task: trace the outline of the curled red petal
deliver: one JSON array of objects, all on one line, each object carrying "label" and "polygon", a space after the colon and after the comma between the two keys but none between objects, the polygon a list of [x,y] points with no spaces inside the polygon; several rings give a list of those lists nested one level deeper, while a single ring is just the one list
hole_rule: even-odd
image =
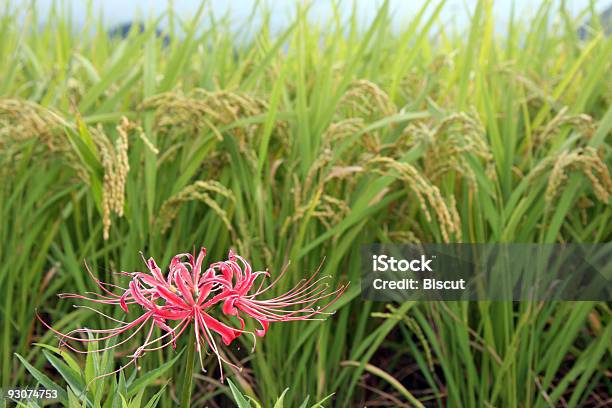
[{"label": "curled red petal", "polygon": [[130,291],[128,290],[121,296],[120,301],[120,306],[125,313],[127,313],[129,312],[128,307],[126,301],[126,299]]},{"label": "curled red petal", "polygon": [[200,315],[207,327],[220,335],[225,345],[229,345],[236,338],[240,335],[240,332],[222,323],[209,315],[205,312],[201,311]]}]

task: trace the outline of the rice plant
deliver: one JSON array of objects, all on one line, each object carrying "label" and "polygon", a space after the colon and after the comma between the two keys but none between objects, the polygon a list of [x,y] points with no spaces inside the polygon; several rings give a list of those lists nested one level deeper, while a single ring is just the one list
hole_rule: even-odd
[{"label": "rice plant", "polygon": [[[80,327],[104,327],[104,317],[55,296],[59,293],[84,293],[97,290],[85,266],[97,280],[125,287],[131,279],[120,272],[146,271],[140,253],[154,256],[166,272],[174,255],[206,245],[210,259],[224,259],[230,249],[248,259],[255,270],[283,276],[270,292],[279,297],[319,270],[336,287],[352,282],[333,306],[336,314],[322,321],[299,321],[271,327],[252,353],[252,340],[242,335],[222,351],[231,365],[219,365],[215,353],[201,355],[206,372],[193,371],[191,406],[415,406],[498,407],[605,406],[612,403],[612,315],[608,302],[409,302],[392,305],[361,300],[359,291],[361,243],[530,242],[608,242],[612,236],[611,214],[612,44],[593,6],[570,16],[563,2],[541,1],[531,16],[512,16],[504,29],[494,17],[494,3],[483,0],[470,7],[470,24],[465,30],[446,25],[440,16],[445,2],[427,3],[397,29],[391,23],[393,8],[384,2],[366,27],[356,12],[343,16],[337,4],[327,22],[310,18],[308,5],[296,4],[293,19],[281,33],[270,29],[270,10],[258,3],[248,25],[234,31],[228,17],[214,16],[205,2],[190,17],[177,14],[170,3],[163,15],[147,17],[124,38],[109,36],[101,16],[90,6],[84,26],[77,25],[59,1],[44,20],[35,4],[3,5],[0,22],[0,387],[56,386],[65,406],[177,406],[189,360],[178,354],[190,343],[179,337],[177,347],[155,350],[121,373],[98,378],[130,362],[128,353],[79,354],[58,346],[55,334],[38,321],[37,314],[63,334]],[[101,308],[114,319],[134,319],[137,312]],[[143,344],[146,332],[133,336],[133,345]],[[591,21],[583,36],[579,29],[585,20]],[[221,383],[222,368],[230,381]]]}]

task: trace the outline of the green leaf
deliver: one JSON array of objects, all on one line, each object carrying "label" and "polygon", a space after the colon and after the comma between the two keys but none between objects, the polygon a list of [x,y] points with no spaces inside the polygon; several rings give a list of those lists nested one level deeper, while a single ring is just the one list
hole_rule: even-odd
[{"label": "green leaf", "polygon": [[166,388],[167,384],[164,384],[164,385],[148,402],[144,408],[156,408],[157,405]]},{"label": "green leaf", "polygon": [[38,343],[32,343],[35,345],[49,350],[61,356],[72,369],[76,371],[80,371],[81,369],[80,365],[77,362],[67,351],[46,344]]},{"label": "green leaf", "polygon": [[299,408],[307,408],[309,400],[310,400],[310,396],[306,396],[305,400],[300,404]]},{"label": "green leaf", "polygon": [[148,372],[144,375],[133,382],[128,388],[127,396],[130,398],[132,397],[142,389],[146,387],[169,370],[180,357],[182,354],[182,350],[171,360]]},{"label": "green leaf", "polygon": [[251,408],[251,405],[249,403],[238,389],[233,383],[230,379],[227,379],[228,383],[235,402],[238,406],[238,408]]},{"label": "green leaf", "polygon": [[285,395],[289,389],[290,388],[286,388],[275,403],[274,408],[283,408],[284,406],[284,399]]},{"label": "green leaf", "polygon": [[122,406],[122,408],[131,408],[126,399],[124,396],[125,395],[120,395]]},{"label": "green leaf", "polygon": [[83,380],[82,374],[61,361],[47,350],[43,350],[43,353],[47,359],[66,381],[69,385],[74,390],[76,394],[79,398],[84,398],[90,405],[91,403],[87,395],[86,385]]},{"label": "green leaf", "polygon": [[69,386],[67,390],[68,396],[68,404],[69,408],[79,408],[83,407],[81,402],[74,393],[70,387]]},{"label": "green leaf", "polygon": [[15,355],[32,375],[37,381],[47,389],[53,390],[57,390],[58,394],[58,399],[64,404],[68,404],[68,397],[65,391],[59,385],[54,382],[47,376],[38,370],[30,364],[19,354],[15,353]]},{"label": "green leaf", "polygon": [[130,408],[140,408],[143,395],[146,389],[144,388],[142,388],[136,395],[136,396],[129,401],[129,404]]}]

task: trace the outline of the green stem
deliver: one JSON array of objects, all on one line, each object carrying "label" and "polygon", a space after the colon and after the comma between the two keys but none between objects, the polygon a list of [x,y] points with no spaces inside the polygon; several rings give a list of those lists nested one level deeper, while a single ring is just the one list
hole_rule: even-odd
[{"label": "green stem", "polygon": [[193,377],[193,371],[195,360],[195,336],[192,330],[188,339],[185,368],[183,380],[182,384],[181,401],[181,408],[189,408],[190,406],[192,389]]}]

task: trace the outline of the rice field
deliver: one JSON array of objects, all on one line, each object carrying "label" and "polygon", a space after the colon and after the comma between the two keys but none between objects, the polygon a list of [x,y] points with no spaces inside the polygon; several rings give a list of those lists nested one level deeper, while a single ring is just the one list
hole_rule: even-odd
[{"label": "rice field", "polygon": [[[430,407],[600,407],[612,405],[612,316],[609,302],[411,302],[392,304],[364,301],[360,295],[360,245],[367,243],[566,243],[598,243],[612,240],[612,147],[612,39],[606,35],[593,6],[574,16],[557,2],[538,1],[531,16],[509,16],[507,26],[499,27],[492,2],[482,0],[470,6],[471,22],[465,30],[445,26],[439,17],[445,2],[428,3],[396,30],[391,23],[392,9],[383,2],[371,24],[362,27],[356,14],[319,21],[309,18],[309,6],[296,4],[294,19],[282,33],[271,30],[266,6],[256,6],[264,21],[233,31],[227,18],[212,17],[206,2],[190,16],[178,15],[172,8],[133,27],[126,37],[112,36],[92,7],[83,26],[77,25],[59,1],[44,19],[34,5],[2,6],[0,14],[0,382],[2,389],[31,386],[59,387],[58,400],[30,402],[28,406],[111,407],[235,406],[246,407]],[[115,272],[146,270],[140,253],[154,257],[164,271],[175,254],[194,251],[205,245],[210,260],[225,259],[231,248],[249,261],[255,270],[268,270],[274,278],[287,268],[283,279],[271,290],[280,295],[321,268],[334,287],[351,283],[332,308],[337,312],[323,321],[296,321],[272,325],[253,351],[251,338],[242,335],[222,352],[238,369],[218,362],[214,352],[203,356],[204,373],[198,361],[190,378],[188,338],[180,338],[176,347],[151,352],[118,374],[99,378],[131,360],[126,349],[81,355],[63,347],[35,315],[65,333],[78,327],[101,328],[109,323],[100,315],[56,294],[97,291],[84,263],[97,279],[124,287],[129,279]],[[127,318],[122,310],[103,306],[99,309],[117,319]],[[136,349],[146,332],[128,340]],[[578,34],[585,20],[591,21],[585,35]],[[185,403],[185,381],[193,384]]]}]

